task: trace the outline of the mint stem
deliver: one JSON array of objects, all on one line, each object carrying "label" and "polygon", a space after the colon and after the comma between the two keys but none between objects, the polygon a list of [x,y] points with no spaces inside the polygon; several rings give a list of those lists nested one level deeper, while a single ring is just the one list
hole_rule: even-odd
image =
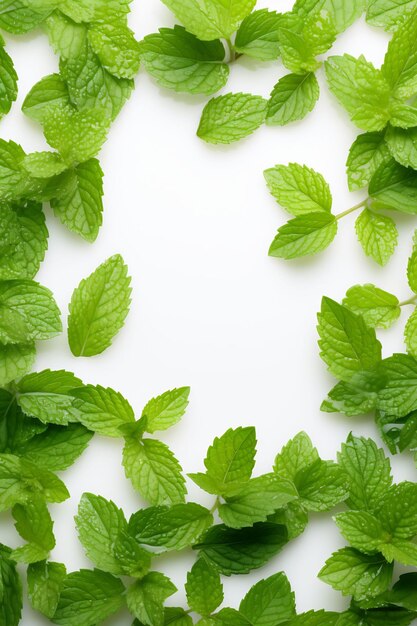
[{"label": "mint stem", "polygon": [[229,62],[232,62],[236,60],[236,52],[233,44],[230,38],[227,38],[226,41],[228,46],[229,52]]},{"label": "mint stem", "polygon": [[407,300],[400,302],[398,306],[402,307],[408,305],[417,304],[417,295],[415,295],[413,296]]},{"label": "mint stem", "polygon": [[336,216],[337,221],[338,220],[366,206],[368,202],[369,198],[365,198],[367,199],[361,201],[361,202],[347,210],[337,215]]}]

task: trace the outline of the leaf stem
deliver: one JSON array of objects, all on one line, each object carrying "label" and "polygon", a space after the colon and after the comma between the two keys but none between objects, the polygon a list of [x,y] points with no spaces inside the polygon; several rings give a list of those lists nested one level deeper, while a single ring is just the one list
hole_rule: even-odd
[{"label": "leaf stem", "polygon": [[339,220],[348,215],[366,206],[369,200],[369,198],[365,198],[367,199],[361,201],[361,202],[347,210],[335,216],[337,220]]},{"label": "leaf stem", "polygon": [[233,44],[230,38],[227,38],[226,41],[229,51],[229,62],[234,62],[236,59],[236,52]]},{"label": "leaf stem", "polygon": [[213,514],[218,508],[220,504],[220,499],[221,498],[217,497],[214,504],[210,510],[210,513]]},{"label": "leaf stem", "polygon": [[398,306],[402,307],[408,305],[417,304],[417,295],[415,295],[410,298],[402,302],[400,302]]}]

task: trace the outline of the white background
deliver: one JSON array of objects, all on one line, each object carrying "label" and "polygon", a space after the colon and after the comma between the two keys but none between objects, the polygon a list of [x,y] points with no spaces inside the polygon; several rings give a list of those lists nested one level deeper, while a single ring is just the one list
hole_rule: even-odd
[{"label": "white background", "polygon": [[[105,222],[96,244],[90,245],[71,234],[49,213],[50,248],[38,278],[53,291],[66,319],[68,302],[77,283],[113,253],[122,253],[133,277],[134,299],[128,322],[111,348],[99,357],[78,360],[71,355],[65,335],[40,346],[36,368],[67,368],[91,383],[114,387],[128,398],[138,413],[150,397],[176,386],[191,385],[190,407],[183,421],[162,437],[175,451],[186,472],[201,470],[204,454],[213,437],[239,425],[256,425],[258,436],[258,473],[269,471],[276,453],[288,439],[303,429],[309,433],[324,458],[333,458],[349,431],[378,437],[372,420],[322,414],[318,407],[333,383],[318,355],[315,317],[323,294],[340,300],[349,286],[370,281],[397,294],[402,299],[409,296],[405,273],[414,221],[399,215],[400,245],[392,261],[383,270],[365,256],[355,238],[353,214],[341,221],[339,235],[328,251],[314,258],[292,262],[269,258],[266,253],[277,228],[288,218],[269,194],[263,180],[263,170],[277,163],[300,162],[319,170],[331,184],[336,213],[347,209],[364,196],[347,191],[344,163],[350,146],[358,132],[326,88],[322,69],[318,74],[323,93],[314,112],[303,121],[284,127],[263,127],[248,139],[229,147],[211,147],[194,135],[206,98],[177,95],[159,88],[143,70],[138,77],[136,91],[115,124],[100,159],[105,172]],[[51,507],[58,542],[51,558],[65,562],[69,570],[91,566],[78,543],[73,520],[80,496],[85,490],[114,499],[128,515],[144,505],[122,473],[120,441],[96,437],[87,451],[64,476],[72,497],[68,502]],[[344,543],[329,515],[313,516],[305,534],[287,546],[266,568],[249,576],[225,579],[225,604],[236,607],[252,583],[277,571],[285,570],[295,591],[299,611],[323,608],[341,611],[347,601],[315,577],[327,557]],[[42,76],[57,70],[57,61],[41,33],[19,38],[5,37],[20,78],[20,97],[11,114],[1,122],[1,136],[20,142],[27,151],[46,149],[40,127],[23,116],[19,109],[26,93]],[[230,80],[224,91],[250,91],[267,97],[278,78],[286,73],[279,62],[264,64],[241,58],[232,66]],[[362,54],[379,66],[389,37],[360,21],[339,38],[331,53]],[[173,24],[172,15],[156,0],[133,2],[131,23],[138,37]],[[185,555],[165,561],[165,569],[181,587],[193,556]],[[393,330],[381,333],[385,355],[403,350],[401,321]],[[392,459],[396,480],[416,478],[412,458],[405,455]],[[1,541],[16,547],[20,542],[9,515],[1,514],[0,523]],[[23,626],[39,626],[48,622],[25,607]],[[258,1],[259,8],[290,9],[290,0],[279,2]],[[212,500],[190,484],[190,497],[210,506]],[[131,625],[130,615],[121,613],[107,623],[116,626]],[[171,601],[180,606],[184,598],[181,590]]]}]

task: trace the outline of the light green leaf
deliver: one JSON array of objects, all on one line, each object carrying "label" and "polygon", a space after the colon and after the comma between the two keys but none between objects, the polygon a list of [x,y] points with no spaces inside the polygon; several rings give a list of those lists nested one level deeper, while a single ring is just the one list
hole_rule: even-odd
[{"label": "light green leaf", "polygon": [[344,0],[296,0],[293,10],[303,16],[309,15],[312,13],[328,12],[335,22],[338,34],[347,29],[354,21],[360,17],[364,10],[364,0],[351,0],[349,3]]},{"label": "light green leaf", "polygon": [[380,548],[382,553],[388,562],[398,561],[400,564],[408,566],[417,566],[417,545],[409,541],[394,539],[392,542],[383,544]]},{"label": "light green leaf", "polygon": [[347,483],[346,476],[339,466],[331,461],[318,460],[306,468],[300,469],[294,479],[294,483],[296,487],[303,506],[310,511],[321,512],[330,510],[347,498],[349,493]]},{"label": "light green leaf", "polygon": [[52,12],[54,7],[49,4],[46,6],[32,7],[28,0],[2,0],[0,7],[0,27],[6,31],[16,34],[23,34],[39,26],[48,16]]},{"label": "light green leaf", "polygon": [[133,32],[118,18],[110,22],[98,22],[91,25],[88,30],[88,40],[93,50],[98,57],[102,65],[109,73],[118,78],[133,79],[139,70],[140,63],[139,54],[139,45],[134,36]]},{"label": "light green leaf", "polygon": [[26,374],[32,367],[34,363],[36,355],[35,347],[33,343],[26,343],[28,344],[5,345],[0,345],[0,385],[4,386],[16,379]]},{"label": "light green leaf", "polygon": [[118,611],[123,606],[125,588],[121,581],[110,574],[97,570],[91,571],[86,569],[70,573],[64,580],[63,587],[56,612],[53,617],[53,622],[61,626],[70,626],[93,625],[101,622]]},{"label": "light green leaf", "polygon": [[35,178],[49,178],[61,174],[66,168],[66,166],[59,154],[52,152],[35,152],[26,156],[23,162],[23,165],[29,175]]},{"label": "light green leaf", "polygon": [[69,309],[70,313],[68,320],[68,338],[71,350],[74,356],[93,356],[101,353],[111,345],[113,339],[123,326],[129,310],[131,299],[130,278],[127,273],[127,267],[119,254],[111,257],[101,265],[87,278],[83,280],[73,293]]},{"label": "light green leaf", "polygon": [[361,189],[367,186],[380,165],[390,159],[390,153],[385,141],[385,133],[379,132],[370,132],[359,135],[351,147],[347,162],[347,170],[349,189],[353,191]]},{"label": "light green leaf", "polygon": [[308,523],[308,513],[299,500],[297,500],[288,504],[285,508],[278,511],[269,519],[275,523],[280,524],[286,527],[289,541],[298,537],[303,533]]},{"label": "light green leaf", "polygon": [[402,103],[403,102],[396,102],[395,99],[391,106],[391,112],[390,125],[406,129],[417,126],[417,109],[415,106]]},{"label": "light green leaf", "polygon": [[417,6],[416,0],[372,0],[368,6],[366,19],[369,24],[382,27],[388,31],[394,31],[407,19]]},{"label": "light green leaf", "polygon": [[184,414],[188,405],[188,401],[190,390],[188,386],[168,391],[152,399],[147,403],[142,412],[142,417],[146,417],[146,432],[153,433],[157,431],[165,430],[178,423]]},{"label": "light green leaf", "polygon": [[378,393],[380,389],[384,386],[384,379],[376,372],[358,372],[347,382],[341,381],[330,391],[326,400],[322,403],[321,410],[330,413],[338,412],[350,417],[353,416],[364,415],[376,409]]},{"label": "light green leaf", "polygon": [[302,166],[296,163],[290,163],[288,166],[278,165],[272,168],[265,170],[264,174],[269,190],[278,203],[294,216],[304,215],[309,213],[326,212],[330,212],[332,205],[332,198],[329,186],[322,175],[307,166]]},{"label": "light green leaf", "polygon": [[227,82],[229,74],[229,66],[223,62],[225,57],[225,50],[223,44],[218,40],[207,42],[200,41],[193,35],[187,32],[183,27],[175,26],[174,29],[161,28],[158,33],[146,36],[140,44],[140,54],[147,71],[161,86],[181,92],[210,95],[222,88]]},{"label": "light green leaf", "polygon": [[378,213],[366,207],[357,218],[355,226],[358,239],[366,255],[374,259],[378,264],[382,266],[386,265],[394,252],[398,242],[398,233],[397,228],[393,220],[389,217]]},{"label": "light green leaf", "polygon": [[383,525],[393,538],[402,540],[411,539],[417,534],[417,484],[410,482],[403,482],[399,484],[391,486],[385,496],[377,514]]},{"label": "light green leaf", "polygon": [[256,4],[256,0],[163,0],[164,4],[172,11],[177,19],[184,25],[187,30],[195,35],[200,39],[204,41],[220,38],[229,38],[237,29],[241,21],[250,13]]},{"label": "light green leaf", "polygon": [[417,358],[417,310],[414,310],[407,322],[405,329],[405,341],[408,353]]},{"label": "light green leaf", "polygon": [[417,294],[417,248],[415,244],[414,244],[412,253],[409,259],[407,269],[407,276],[409,285],[413,292]]},{"label": "light green leaf", "polygon": [[248,592],[240,604],[239,610],[242,615],[247,618],[249,623],[254,626],[276,626],[289,620],[295,616],[295,598],[290,586],[289,582],[285,574],[281,572],[258,582]]},{"label": "light green leaf", "polygon": [[203,111],[197,133],[198,137],[209,143],[218,144],[228,144],[244,138],[251,134],[261,126],[265,120],[266,113],[267,101],[262,97],[249,94],[239,93],[231,93],[214,98],[208,102]]},{"label": "light green leaf", "polygon": [[135,419],[133,410],[128,401],[119,393],[110,388],[106,388],[99,386],[86,385],[75,389],[71,391],[71,395],[74,397],[73,406],[76,412],[78,420],[87,428],[92,431],[105,436],[116,437],[121,437],[120,427],[126,424],[134,423]]},{"label": "light green leaf", "polygon": [[0,543],[0,595],[1,603],[0,622],[2,626],[18,626],[21,617],[22,607],[22,587],[19,574],[16,569],[16,564],[10,559],[11,550]]},{"label": "light green leaf", "polygon": [[342,304],[355,313],[361,315],[369,326],[377,328],[388,328],[401,316],[401,310],[399,301],[397,297],[371,284],[352,286],[347,292]]},{"label": "light green leaf", "polygon": [[187,575],[187,581],[185,587],[188,605],[193,611],[204,617],[208,617],[222,604],[224,596],[223,591],[223,586],[218,572],[211,564],[200,557],[195,563],[190,571]]},{"label": "light green leaf", "polygon": [[356,549],[364,553],[371,554],[380,551],[382,544],[390,542],[390,535],[383,527],[378,518],[371,514],[365,511],[349,511],[336,516],[335,521],[343,537]]},{"label": "light green leaf", "polygon": [[302,470],[307,468],[319,460],[319,456],[308,435],[304,432],[300,432],[282,448],[281,452],[275,457],[274,471],[281,476],[293,481],[298,473]]},{"label": "light green leaf", "polygon": [[[4,115],[8,113],[17,97],[17,74],[12,60],[4,48],[4,42],[2,38],[0,38],[0,115]],[[1,22],[1,16],[0,18],[0,24]]]},{"label": "light green leaf", "polygon": [[306,74],[289,74],[281,78],[275,86],[270,96],[268,103],[266,118],[266,124],[282,126],[294,121],[303,119],[308,113],[312,111],[320,95],[320,91],[318,83],[314,73],[310,72]]},{"label": "light green leaf", "polygon": [[389,44],[381,70],[389,85],[392,93],[398,97],[405,100],[414,95],[417,91],[417,80],[416,76],[417,64],[417,14],[415,11],[397,30],[394,34]]},{"label": "light green leaf", "polygon": [[333,215],[323,212],[311,213],[297,216],[279,229],[277,234],[269,249],[269,255],[277,258],[292,259],[316,254],[324,250],[329,246],[336,236],[338,229],[338,224],[337,220]]},{"label": "light green leaf", "polygon": [[397,128],[391,126],[387,129],[386,136],[386,140],[389,150],[396,161],[405,167],[410,167],[417,170],[417,129],[413,128],[409,129]]},{"label": "light green leaf", "polygon": [[167,446],[160,441],[149,439],[141,440],[132,436],[127,437],[123,453],[123,461],[126,477],[131,480],[134,488],[148,501],[153,505],[161,505],[182,503],[186,492],[185,481],[181,473],[181,468],[176,458]]},{"label": "light green leaf", "polygon": [[43,124],[50,114],[50,110],[56,107],[66,108],[70,103],[68,91],[65,82],[59,74],[50,74],[34,85],[26,97],[23,103],[22,108],[23,113],[30,118]]},{"label": "light green leaf", "polygon": [[321,311],[318,316],[319,323],[318,330],[320,338],[319,343],[321,357],[327,365],[330,372],[340,380],[349,381],[356,372],[360,371],[373,370],[381,362],[381,344],[377,339],[374,329],[369,328],[362,317],[352,312],[347,308],[326,297],[323,297]]},{"label": "light green leaf", "polygon": [[325,53],[332,45],[336,38],[336,33],[335,22],[329,13],[323,12],[316,13],[314,12],[307,16],[304,16],[295,21],[295,15],[292,15],[293,19],[287,24],[283,23],[283,27],[279,28],[279,32],[280,52],[284,66],[292,72],[299,74],[316,71],[320,67],[321,63],[316,59],[317,56]]},{"label": "light green leaf", "polygon": [[55,546],[55,540],[53,532],[53,523],[46,505],[42,499],[38,498],[33,498],[25,504],[16,504],[13,508],[13,516],[16,521],[15,528],[23,539],[29,543],[12,551],[12,557],[16,562],[25,563],[35,563],[46,559],[49,553]]},{"label": "light green leaf", "polygon": [[276,59],[279,55],[279,41],[278,30],[281,19],[280,15],[273,11],[266,9],[261,9],[253,12],[244,19],[237,32],[235,42],[235,48],[238,53],[246,55],[262,61],[267,61]]},{"label": "light green leaf", "polygon": [[134,614],[141,624],[149,626],[164,626],[164,601],[178,590],[175,586],[164,574],[157,572],[150,572],[141,580],[135,582],[132,586],[128,588],[126,599],[129,610]]},{"label": "light green leaf", "polygon": [[381,71],[377,69],[362,56],[357,59],[346,54],[342,56],[331,56],[325,63],[326,74],[329,88],[348,112],[352,121],[360,128],[367,131],[379,131],[384,129],[390,117],[390,88]]},{"label": "light green leaf", "polygon": [[27,570],[28,594],[32,608],[51,619],[55,613],[66,574],[66,569],[63,564],[54,562],[41,561],[30,565]]},{"label": "light green leaf", "polygon": [[166,506],[153,507],[140,510],[132,516],[129,522],[129,532],[139,543],[152,546],[163,547],[169,550],[182,550],[196,542],[200,537],[213,523],[213,516],[206,508],[194,503],[176,504],[170,507]]},{"label": "light green leaf", "polygon": [[381,372],[385,377],[385,385],[378,395],[378,401],[377,405],[379,409],[396,418],[404,417],[413,411],[417,409],[417,360],[410,355],[400,354],[396,354],[391,357],[384,360],[381,365]]}]

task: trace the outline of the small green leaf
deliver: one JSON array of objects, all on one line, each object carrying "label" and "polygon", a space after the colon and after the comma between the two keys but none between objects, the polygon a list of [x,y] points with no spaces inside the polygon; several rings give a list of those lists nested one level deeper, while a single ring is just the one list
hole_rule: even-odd
[{"label": "small green leaf", "polygon": [[26,156],[23,162],[23,165],[29,175],[35,178],[49,178],[61,174],[66,168],[66,166],[59,154],[52,152],[35,152]]},{"label": "small green leaf", "polygon": [[405,341],[408,353],[417,358],[417,310],[414,310],[407,322],[405,329]]},{"label": "small green leaf", "polygon": [[24,563],[35,563],[43,560],[47,558],[50,552],[55,546],[55,540],[53,532],[53,523],[51,517],[44,501],[39,498],[33,498],[24,504],[16,504],[13,508],[13,516],[16,521],[15,527],[19,534],[28,544],[13,550],[11,557],[17,562]]},{"label": "small green leaf", "polygon": [[350,511],[337,515],[335,519],[336,523],[339,528],[342,535],[353,547],[361,552],[372,554],[379,551],[382,545],[390,541],[390,535],[383,527],[378,518],[371,514],[365,511]]},{"label": "small green leaf", "polygon": [[178,590],[175,586],[164,574],[157,572],[151,572],[142,579],[136,582],[128,589],[126,597],[127,604],[129,609],[141,623],[147,626],[164,626],[164,601]]},{"label": "small green leaf", "polygon": [[393,220],[389,217],[366,208],[361,213],[356,221],[355,227],[358,239],[366,255],[374,259],[378,264],[382,266],[386,265],[394,252],[398,242],[398,233],[397,228]]},{"label": "small green leaf", "polygon": [[361,315],[369,326],[377,328],[388,328],[401,316],[401,310],[399,301],[397,297],[371,284],[353,286],[348,290],[342,304],[355,313]]},{"label": "small green leaf", "polygon": [[321,174],[305,166],[302,166],[296,163],[290,163],[288,166],[278,165],[265,171],[264,174],[268,187],[272,195],[282,207],[286,209],[292,216],[299,216],[312,213],[324,212],[329,213],[332,207],[332,198],[329,186]]},{"label": "small green leaf", "polygon": [[376,409],[378,393],[385,383],[384,378],[376,372],[358,372],[347,382],[341,381],[330,391],[326,400],[322,403],[321,410],[330,413],[338,412],[350,417],[360,415],[364,415]]},{"label": "small green leaf", "polygon": [[309,511],[321,512],[330,510],[347,498],[349,494],[346,476],[339,466],[331,461],[316,460],[313,464],[306,468],[300,470],[294,478],[294,482],[301,500],[301,504]]},{"label": "small green leaf", "polygon": [[266,9],[262,9],[254,11],[243,20],[236,35],[235,44],[235,48],[238,53],[246,55],[262,61],[267,61],[276,59],[279,55],[279,41],[278,30],[281,19],[280,15],[273,11]]},{"label": "small green leaf", "polygon": [[366,19],[369,24],[381,27],[388,31],[395,31],[402,23],[406,21],[417,5],[415,0],[373,0],[368,6]]},{"label": "small green leaf", "polygon": [[53,562],[42,561],[29,565],[27,570],[28,594],[31,605],[33,609],[41,613],[50,619],[53,617],[57,608],[61,591],[66,574],[66,569],[63,564]]},{"label": "small green leaf", "polygon": [[298,473],[302,470],[307,468],[314,464],[319,458],[317,450],[313,445],[308,435],[304,432],[300,432],[282,448],[281,452],[276,457],[274,467],[274,471],[278,474],[288,479],[293,481]]},{"label": "small green leaf", "polygon": [[367,186],[377,170],[382,164],[390,159],[390,153],[385,141],[385,133],[379,132],[370,132],[359,135],[350,148],[347,164],[347,170],[349,189],[353,191],[361,189]]},{"label": "small green leaf", "polygon": [[107,23],[103,21],[91,24],[88,30],[88,40],[93,50],[98,57],[103,67],[112,75],[122,79],[133,79],[136,75],[139,69],[140,64],[139,51],[139,45],[134,36],[133,32],[119,19]]},{"label": "small green leaf", "polygon": [[28,344],[4,345],[0,345],[0,385],[4,386],[26,374],[32,367],[34,363],[36,355],[35,347],[33,343],[26,343]]},{"label": "small green leaf", "polygon": [[381,365],[381,372],[385,379],[385,384],[378,394],[378,401],[377,405],[380,410],[395,418],[400,418],[405,416],[417,409],[417,360],[410,355],[400,354],[396,354],[391,357],[384,360]]},{"label": "small green leaf", "polygon": [[396,30],[388,46],[388,48],[381,71],[388,83],[393,94],[405,100],[414,95],[417,91],[417,80],[416,76],[417,62],[417,15],[414,11],[410,17]]},{"label": "small green leaf", "polygon": [[56,107],[64,107],[69,105],[69,96],[67,87],[65,82],[59,74],[50,74],[34,85],[26,97],[23,103],[22,108],[23,113],[28,117],[43,124],[49,116],[52,109]]},{"label": "small green leaf", "polygon": [[248,592],[240,604],[239,611],[248,621],[252,626],[275,626],[292,619],[295,615],[295,598],[290,586],[289,582],[285,574],[281,572],[258,582]]},{"label": "small green leaf", "polygon": [[261,126],[265,120],[266,115],[267,101],[260,96],[241,93],[230,93],[210,100],[203,111],[197,133],[198,137],[209,143],[218,144],[228,144],[244,138],[251,134]]},{"label": "small green leaf", "polygon": [[328,12],[335,22],[338,34],[347,29],[354,21],[360,17],[364,10],[364,4],[363,0],[352,0],[348,3],[343,0],[296,0],[294,9],[299,15],[304,16],[314,13]]},{"label": "small green leaf", "polygon": [[291,122],[303,119],[308,113],[312,111],[320,95],[320,91],[318,83],[314,73],[310,72],[305,74],[289,74],[281,78],[275,86],[270,96],[268,103],[266,118],[266,124],[283,126]]},{"label": "small green leaf", "polygon": [[110,388],[104,388],[99,385],[95,386],[87,385],[72,390],[70,394],[74,397],[73,406],[77,415],[77,419],[87,428],[92,431],[105,436],[116,437],[121,437],[120,427],[126,424],[134,423],[135,419],[133,410],[128,401],[119,393]]},{"label": "small green leaf", "polygon": [[20,622],[22,609],[22,587],[19,574],[16,569],[16,563],[10,558],[11,550],[0,543],[0,583],[1,611],[0,616],[4,626],[18,626]]},{"label": "small green leaf", "polygon": [[224,596],[223,591],[223,586],[218,572],[209,562],[204,559],[200,558],[195,563],[190,571],[187,575],[187,581],[185,587],[188,605],[195,612],[204,617],[208,617],[222,604]]},{"label": "small green leaf", "polygon": [[188,386],[168,391],[152,399],[147,403],[142,412],[142,417],[146,417],[146,431],[150,433],[165,430],[178,423],[184,414],[188,405],[188,401],[190,390]]},{"label": "small green leaf", "polygon": [[378,168],[371,181],[369,187],[369,195],[376,200],[379,206],[383,208],[391,208],[405,213],[416,214],[417,188],[417,172],[409,168],[406,168],[397,163],[393,158]]},{"label": "small green leaf", "polygon": [[277,234],[269,249],[269,256],[287,259],[292,259],[316,254],[324,250],[329,246],[336,236],[338,229],[338,223],[336,218],[330,214],[321,212],[319,213],[311,213],[297,216],[279,229]]},{"label": "small green leaf", "polygon": [[406,129],[400,128],[395,128],[391,126],[388,129],[386,133],[386,141],[392,155],[398,163],[406,167],[417,168],[417,129],[413,128]]}]

